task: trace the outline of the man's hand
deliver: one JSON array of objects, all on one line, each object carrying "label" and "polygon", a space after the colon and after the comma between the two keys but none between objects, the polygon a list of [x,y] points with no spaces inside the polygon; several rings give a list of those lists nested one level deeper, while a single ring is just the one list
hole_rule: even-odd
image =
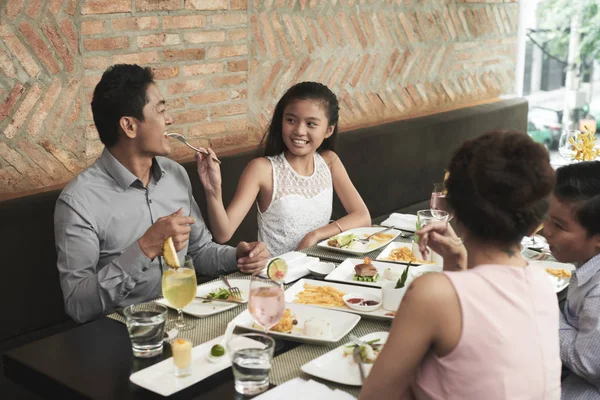
[{"label": "man's hand", "polygon": [[264,242],[253,242],[249,243],[245,242],[240,242],[236,249],[237,265],[241,272],[248,273],[256,273],[265,268],[266,262],[270,255]]},{"label": "man's hand", "polygon": [[191,229],[190,225],[194,224],[194,218],[187,216],[182,216],[183,210],[181,208],[174,213],[158,219],[144,234],[138,241],[138,245],[142,251],[148,258],[153,259],[162,253],[162,247],[165,239],[169,237],[173,237],[173,242],[176,250],[179,251],[184,248],[188,240]]}]

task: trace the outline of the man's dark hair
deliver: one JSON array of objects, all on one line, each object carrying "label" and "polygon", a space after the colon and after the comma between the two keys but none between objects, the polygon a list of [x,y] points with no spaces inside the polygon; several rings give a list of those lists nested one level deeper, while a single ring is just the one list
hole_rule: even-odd
[{"label": "man's dark hair", "polygon": [[119,135],[119,120],[125,116],[134,117],[140,121],[144,121],[143,109],[148,102],[146,91],[149,85],[154,83],[152,71],[149,67],[144,68],[137,65],[119,64],[110,67],[104,72],[100,81],[95,88],[91,105],[94,121],[102,142],[108,149],[117,143]]},{"label": "man's dark hair", "polygon": [[574,214],[575,219],[587,232],[589,236],[600,233],[600,161],[592,161],[571,164],[558,168],[556,172],[556,185],[554,191],[556,198],[563,203],[569,204]]}]

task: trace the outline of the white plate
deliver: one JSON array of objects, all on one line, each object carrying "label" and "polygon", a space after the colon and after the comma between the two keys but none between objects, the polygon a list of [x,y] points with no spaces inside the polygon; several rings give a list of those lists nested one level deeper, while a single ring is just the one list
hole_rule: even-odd
[{"label": "white plate", "polygon": [[[354,361],[352,355],[344,355],[345,346],[352,344],[351,342],[343,345],[301,366],[301,370],[310,375],[323,379],[342,384],[356,386],[361,386],[359,367]],[[368,341],[376,339],[380,339],[379,343],[385,343],[388,336],[388,332],[376,332],[360,337],[364,341]],[[370,373],[371,365],[364,363],[366,374]]]},{"label": "white plate", "polygon": [[[395,261],[387,258],[390,257],[392,250],[403,247],[408,249],[412,251],[412,243],[392,242],[377,256],[376,260],[380,261],[384,261],[389,263],[408,264],[408,261]],[[428,262],[413,262],[410,266],[419,265],[431,265],[434,263]]]},{"label": "white plate", "polygon": [[[301,279],[291,286],[285,291],[285,299],[286,303],[294,303],[297,294],[304,291],[304,284],[307,283],[317,286],[331,286],[345,293],[361,293],[381,296],[381,289],[370,288],[366,287],[361,287],[354,285],[341,284],[329,282],[306,279]],[[385,310],[381,307],[374,311],[369,312],[353,310],[346,306],[345,304],[340,307],[331,307],[308,304],[309,306],[341,311],[358,314],[367,319],[392,320],[394,317],[386,314],[391,313]]]},{"label": "white plate", "polygon": [[[205,303],[205,300],[195,299],[183,309],[184,313],[197,317],[202,318],[210,316],[230,309],[238,306],[240,304],[213,301]],[[250,280],[238,279],[229,279],[229,282],[232,287],[238,287],[240,290],[242,295],[243,303],[247,303],[248,299]],[[225,284],[220,281],[210,283],[197,286],[197,296],[205,296],[219,288],[226,288]],[[176,309],[176,308],[170,305],[167,300],[163,298],[157,302],[171,308]]]},{"label": "white plate", "polygon": [[569,284],[571,278],[559,278],[554,276],[550,274],[545,271],[546,268],[555,268],[564,269],[571,272],[574,272],[576,268],[573,264],[562,263],[549,261],[534,261],[530,260],[529,263],[543,269],[547,274],[549,279],[553,284],[557,293],[558,293],[565,289]]},{"label": "white plate", "polygon": [[[355,265],[363,263],[363,259],[346,259],[331,273],[325,277],[325,280],[374,287],[381,288],[387,280],[384,277],[385,270],[388,269],[399,278],[406,266],[402,264],[398,264],[374,261],[372,261],[372,265],[378,270],[379,276],[376,282],[353,281],[355,271],[354,269]],[[408,274],[418,271],[429,272],[433,267],[435,271],[441,272],[442,268],[435,265],[430,265],[412,266],[412,264]]]},{"label": "white plate", "polygon": [[[388,244],[401,234],[401,231],[396,229],[391,229],[383,234],[392,234],[394,235],[389,241],[381,242],[371,239],[370,240],[369,248],[359,242],[355,241],[352,248],[339,248],[327,245],[327,243],[330,238],[318,243],[317,246],[323,248],[344,253],[360,255],[368,253],[378,249]],[[365,227],[363,228],[357,228],[348,230],[334,236],[342,236],[350,234],[356,234],[360,238],[365,238],[370,235],[382,230],[386,228],[378,227]]]},{"label": "white plate", "polygon": [[192,349],[192,359],[191,374],[185,377],[176,377],[174,374],[174,366],[172,357],[137,372],[130,376],[130,381],[139,386],[163,396],[169,396],[231,366],[231,362],[229,357],[224,356],[220,363],[212,363],[207,360],[206,356],[214,344],[220,343],[222,337],[218,337],[210,341],[197,346]]},{"label": "white plate", "polygon": [[[269,335],[288,340],[320,345],[338,342],[352,330],[361,319],[359,315],[326,309],[322,309],[301,304],[293,303],[287,303],[285,308],[289,308],[292,314],[295,314],[298,324],[293,328],[291,333],[285,333],[270,331]],[[332,328],[332,336],[325,338],[319,338],[307,336],[303,333],[304,322],[310,318],[314,318],[329,321]],[[255,328],[253,325],[255,321],[247,309],[233,320],[233,323],[239,327],[249,331],[264,332],[261,328]]]},{"label": "white plate", "polygon": [[325,280],[346,283],[350,283],[356,285],[370,286],[374,287],[381,288],[386,281],[383,276],[386,269],[389,268],[392,272],[401,274],[404,270],[405,266],[391,264],[382,262],[372,261],[372,265],[378,270],[378,280],[374,282],[354,281],[353,278],[355,274],[354,266],[364,263],[363,259],[357,259],[349,258],[343,262],[333,271],[325,277]]}]

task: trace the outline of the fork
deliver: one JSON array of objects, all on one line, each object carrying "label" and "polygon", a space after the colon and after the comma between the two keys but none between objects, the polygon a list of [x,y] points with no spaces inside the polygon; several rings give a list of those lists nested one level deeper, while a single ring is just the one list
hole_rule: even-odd
[{"label": "fork", "polygon": [[356,241],[358,241],[363,244],[368,244],[370,238],[378,234],[380,234],[388,231],[394,228],[392,227],[388,227],[388,228],[378,231],[374,233],[363,239],[359,238],[353,239]]},{"label": "fork", "polygon": [[[189,144],[185,138],[185,137],[177,133],[166,133],[166,136],[169,137],[176,139],[183,143],[192,149],[198,152],[202,153],[206,155],[211,155],[205,150],[203,150],[193,146],[193,145]],[[219,164],[221,164],[221,161],[216,158],[217,157],[212,156],[212,159]]]},{"label": "fork", "polygon": [[228,288],[233,298],[241,300],[242,298],[241,292],[239,288],[237,287],[232,287],[225,276],[220,274],[220,278],[225,284]]},{"label": "fork", "polygon": [[364,372],[362,359],[360,353],[360,346],[358,346],[354,349],[353,354],[353,358],[354,360],[357,364],[359,369],[361,384],[364,384],[365,379],[365,372]]}]

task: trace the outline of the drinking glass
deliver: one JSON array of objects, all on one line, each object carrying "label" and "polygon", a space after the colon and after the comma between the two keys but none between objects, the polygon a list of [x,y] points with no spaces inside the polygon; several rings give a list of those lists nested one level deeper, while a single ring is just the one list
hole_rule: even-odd
[{"label": "drinking glass", "polygon": [[255,395],[263,392],[269,388],[269,373],[274,352],[275,343],[273,339],[266,335],[258,333],[249,333],[233,336],[227,343],[227,352],[231,358],[235,389],[239,393],[245,395]]},{"label": "drinking glass", "polygon": [[[444,215],[439,213],[438,214],[438,210],[444,211],[450,213],[448,206],[446,200],[446,195],[444,191],[444,183],[434,183],[430,203],[430,208],[437,218],[443,219]],[[452,215],[450,214],[448,220],[452,220]]]},{"label": "drinking glass", "polygon": [[[429,209],[425,210],[421,210],[417,211],[417,216],[416,231],[420,230],[424,226],[431,222],[436,221],[448,222],[450,218],[450,214],[446,211],[438,209]],[[431,256],[426,259],[423,257],[423,261],[435,261],[437,264],[441,262],[440,257],[436,254],[434,254],[430,249],[429,254]],[[416,255],[418,250],[419,236],[415,234],[412,247],[413,249],[413,254]]]},{"label": "drinking glass", "polygon": [[285,302],[283,284],[269,279],[262,278],[254,274],[251,278],[249,299],[248,304],[248,309],[257,324],[263,328],[267,332],[282,319],[285,309]]},{"label": "drinking glass", "polygon": [[180,267],[176,269],[169,267],[163,270],[162,281],[162,291],[163,295],[170,305],[177,309],[178,315],[177,319],[172,325],[180,331],[190,330],[192,326],[184,321],[182,309],[195,299],[197,287],[196,275],[194,267],[193,260],[190,256],[186,255],[183,260],[180,260]]},{"label": "drinking glass", "polygon": [[165,329],[165,321],[168,308],[162,305],[157,303],[140,303],[142,304],[130,305],[123,310],[134,356],[144,358],[153,357],[162,354],[163,348],[163,341]]},{"label": "drinking glass", "polygon": [[576,153],[576,151],[571,143],[569,139],[573,139],[573,141],[577,142],[578,136],[581,132],[577,130],[567,130],[562,131],[559,141],[558,150],[559,153],[562,158],[569,162],[575,161],[574,157]]}]

